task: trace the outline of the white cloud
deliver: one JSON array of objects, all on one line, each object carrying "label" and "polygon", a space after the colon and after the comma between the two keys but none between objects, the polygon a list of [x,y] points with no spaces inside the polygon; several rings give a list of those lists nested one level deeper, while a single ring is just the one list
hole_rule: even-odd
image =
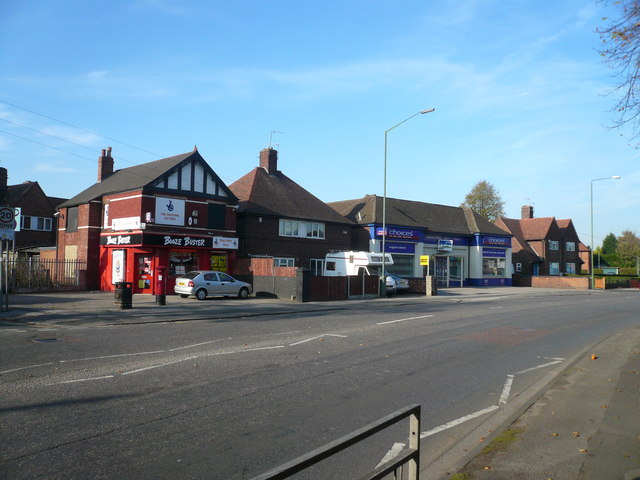
[{"label": "white cloud", "polygon": [[38,163],[34,166],[33,170],[38,172],[49,173],[66,173],[77,172],[78,170],[68,167],[62,166],[43,163]]}]

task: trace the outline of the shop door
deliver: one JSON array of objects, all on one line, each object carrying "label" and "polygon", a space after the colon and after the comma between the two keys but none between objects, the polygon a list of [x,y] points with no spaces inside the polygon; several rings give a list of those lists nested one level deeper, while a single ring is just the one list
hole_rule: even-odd
[{"label": "shop door", "polygon": [[435,274],[437,279],[438,286],[443,287],[448,287],[449,285],[448,256],[436,256]]},{"label": "shop door", "polygon": [[449,278],[449,286],[456,287],[456,286],[463,287],[463,274],[464,268],[463,257],[451,256],[453,257],[449,257],[449,264],[448,268]]},{"label": "shop door", "polygon": [[151,294],[152,292],[153,279],[152,262],[152,256],[144,254],[135,254],[135,266],[134,293],[144,293]]}]

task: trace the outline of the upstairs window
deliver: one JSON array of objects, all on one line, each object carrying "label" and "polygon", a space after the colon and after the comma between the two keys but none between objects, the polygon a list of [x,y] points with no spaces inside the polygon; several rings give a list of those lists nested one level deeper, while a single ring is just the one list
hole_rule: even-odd
[{"label": "upstairs window", "polygon": [[575,242],[566,242],[566,251],[571,251],[571,252],[575,251]]},{"label": "upstairs window", "polygon": [[325,225],[322,223],[280,219],[279,224],[279,232],[280,236],[294,237],[299,238],[310,238],[325,239]]},{"label": "upstairs window", "polygon": [[559,241],[553,240],[549,240],[549,249],[553,251],[555,251],[559,250]]},{"label": "upstairs window", "polygon": [[66,232],[78,232],[78,207],[76,206],[74,207],[70,207],[67,209],[66,228]]},{"label": "upstairs window", "polygon": [[50,218],[30,216],[26,216],[22,215],[21,218],[21,230],[52,231],[52,219]]}]

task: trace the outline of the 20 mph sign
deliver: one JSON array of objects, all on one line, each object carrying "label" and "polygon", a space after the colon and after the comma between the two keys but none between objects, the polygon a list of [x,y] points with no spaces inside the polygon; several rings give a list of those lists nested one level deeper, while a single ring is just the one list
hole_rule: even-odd
[{"label": "20 mph sign", "polygon": [[0,229],[4,229],[15,230],[17,223],[15,219],[15,209],[12,207],[0,207]]}]

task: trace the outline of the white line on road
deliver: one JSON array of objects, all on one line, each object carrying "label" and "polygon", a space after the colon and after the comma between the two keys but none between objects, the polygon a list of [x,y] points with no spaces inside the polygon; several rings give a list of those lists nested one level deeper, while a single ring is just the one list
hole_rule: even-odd
[{"label": "white line on road", "polygon": [[80,379],[65,381],[59,382],[55,384],[66,384],[82,382],[98,380],[110,378],[114,378],[114,375],[109,375],[107,376],[95,377]]},{"label": "white line on road", "polygon": [[503,405],[507,403],[512,385],[514,377],[514,375],[507,375],[507,378],[503,387],[503,390],[501,395],[499,399],[499,405]]},{"label": "white line on road", "polygon": [[3,374],[22,370],[32,368],[36,368],[38,367],[51,365],[54,363],[52,362],[47,362],[49,363],[38,364],[21,367],[11,369],[2,371],[0,371],[0,374]]},{"label": "white line on road", "polygon": [[167,353],[162,350],[160,351],[156,351],[142,352],[122,354],[117,354],[104,356],[88,357],[75,359],[65,360],[59,360],[59,363],[67,363],[81,361],[102,359],[115,358],[132,356],[136,356],[153,354],[162,353]]},{"label": "white line on road", "polygon": [[390,321],[376,323],[376,325],[384,325],[402,322],[412,320],[427,318],[433,317],[433,315],[427,315],[425,316],[413,317],[401,319]]},{"label": "white line on road", "polygon": [[468,421],[476,418],[499,409],[500,408],[496,405],[489,407],[484,409],[462,417],[434,428],[430,430],[420,433],[420,439],[423,439],[448,429],[452,428]]},{"label": "white line on road", "polygon": [[[192,360],[196,358],[198,358],[198,356],[193,356],[187,358],[165,363],[159,365],[155,365],[134,370],[122,373],[122,375],[127,375],[144,371],[157,368],[163,367],[186,361]],[[109,377],[104,377],[107,378]]]},{"label": "white line on road", "polygon": [[346,335],[330,334],[322,334],[324,335],[320,335],[307,339],[297,342],[289,344],[289,346],[294,346],[309,342],[318,339],[331,336],[332,337],[348,338],[347,337]]},{"label": "white line on road", "polygon": [[385,455],[376,466],[375,469],[379,468],[382,465],[390,461],[399,455],[401,451],[405,448],[405,443],[396,442],[392,447]]},{"label": "white line on road", "polygon": [[227,339],[219,339],[215,340],[204,342],[199,343],[185,346],[173,348],[174,349],[169,349],[168,352],[174,352],[174,351],[186,349],[204,345],[215,343],[226,340]]},{"label": "white line on road", "polygon": [[285,348],[285,346],[283,345],[277,345],[279,346],[263,347],[249,348],[247,349],[227,351],[217,352],[212,353],[208,354],[209,356],[234,354],[248,352],[266,350]]},{"label": "white line on road", "polygon": [[516,374],[521,374],[543,368],[557,364],[562,363],[563,359],[559,359],[554,361],[543,364],[533,367],[516,372]]}]

